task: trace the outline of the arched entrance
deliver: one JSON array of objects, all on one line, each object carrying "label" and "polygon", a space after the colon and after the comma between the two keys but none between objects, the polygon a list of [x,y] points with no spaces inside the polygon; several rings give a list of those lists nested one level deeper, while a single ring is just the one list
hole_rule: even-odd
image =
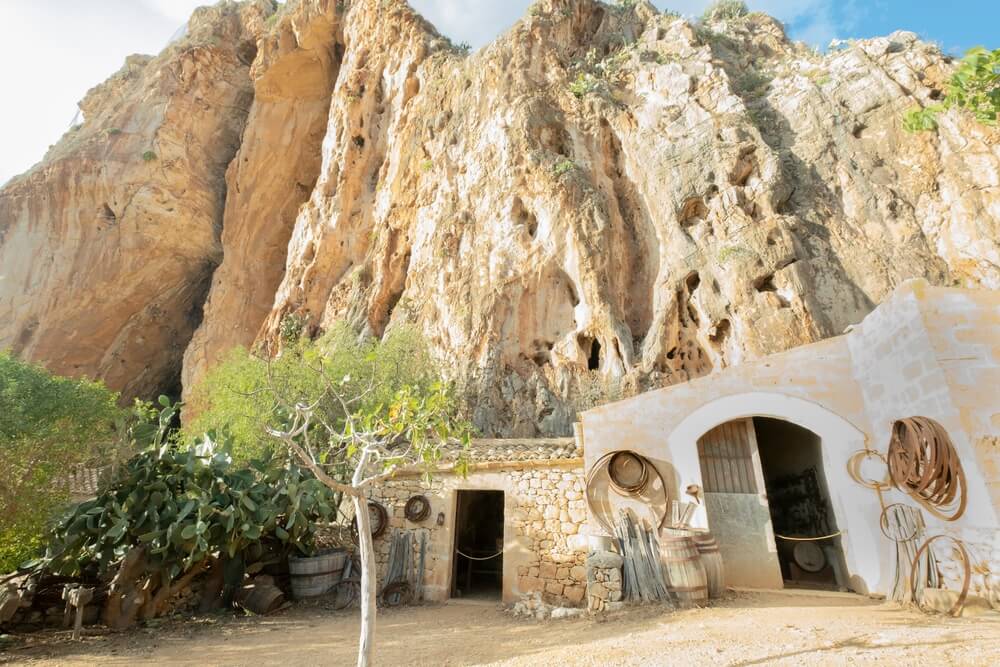
[{"label": "arched entrance", "polygon": [[708,526],[719,540],[731,585],[770,587],[792,586],[846,590],[848,586],[839,536],[816,540],[804,539],[834,535],[838,532],[823,464],[820,437],[810,430],[785,420],[768,417],[749,417],[728,421],[713,428],[700,437],[697,444]]},{"label": "arched entrance", "polygon": [[[864,447],[866,435],[851,422],[814,401],[776,392],[755,391],[721,396],[706,402],[685,416],[670,432],[666,442],[681,485],[696,483],[704,486],[697,441],[720,425],[739,420],[766,417],[782,420],[809,430],[821,440],[820,454],[834,522],[843,533],[840,539],[850,589],[862,593],[878,590],[887,574],[882,572],[879,548],[881,541],[877,520],[880,509],[875,494],[852,482],[846,471],[846,462],[852,453]],[[756,482],[753,502],[742,502],[740,511],[724,512],[736,526],[755,520],[764,527],[753,531],[741,530],[734,533],[743,536],[743,542],[719,543],[725,557],[727,548],[736,562],[731,566],[727,560],[727,582],[732,586],[778,588],[784,586],[768,503],[763,471],[758,450],[753,461]],[[706,510],[698,510],[696,524],[707,527],[708,519]],[[720,522],[716,520],[712,530],[718,532]]]}]

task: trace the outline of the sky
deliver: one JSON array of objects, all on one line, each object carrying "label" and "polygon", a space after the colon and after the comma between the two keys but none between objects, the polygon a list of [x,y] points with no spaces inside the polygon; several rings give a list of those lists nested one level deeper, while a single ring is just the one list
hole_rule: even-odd
[{"label": "sky", "polygon": [[[130,53],[157,53],[185,21],[194,7],[205,4],[205,0],[0,0],[0,25],[7,27],[0,43],[0,89],[5,95],[0,107],[0,183],[31,167],[73,122],[77,112],[76,104],[89,89],[116,71]],[[1000,49],[1000,0],[748,0],[749,8],[766,12],[785,22],[792,37],[822,48],[834,38],[871,37],[907,28],[940,45],[943,50],[958,55],[976,44]],[[475,49],[483,46],[524,15],[532,0],[410,0],[410,4],[456,42],[469,42]],[[700,14],[711,0],[653,0],[658,7],[694,16]]]}]

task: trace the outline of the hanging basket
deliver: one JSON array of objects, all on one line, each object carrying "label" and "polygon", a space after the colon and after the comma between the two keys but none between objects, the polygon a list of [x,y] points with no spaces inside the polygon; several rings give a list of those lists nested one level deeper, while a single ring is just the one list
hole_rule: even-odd
[{"label": "hanging basket", "polygon": [[431,509],[430,502],[426,496],[422,495],[414,495],[409,498],[404,507],[404,514],[407,520],[416,523],[422,522],[429,516]]}]

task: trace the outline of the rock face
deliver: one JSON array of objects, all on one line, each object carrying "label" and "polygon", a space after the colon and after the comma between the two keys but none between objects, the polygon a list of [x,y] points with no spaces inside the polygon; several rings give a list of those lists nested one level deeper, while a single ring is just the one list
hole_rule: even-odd
[{"label": "rock face", "polygon": [[[679,382],[752,358],[841,333],[906,278],[1000,288],[1000,134],[954,111],[943,115],[936,133],[908,134],[900,127],[903,111],[938,97],[952,65],[934,48],[905,33],[859,42],[822,57],[786,39],[778,22],[760,14],[702,26],[659,12],[644,1],[626,9],[588,0],[542,0],[507,33],[471,57],[452,47],[402,1],[302,0],[262,27],[246,19],[258,6],[212,11],[233,21],[206,63],[166,52],[135,74],[133,116],[152,119],[136,143],[110,155],[65,141],[41,165],[0,193],[1,306],[14,312],[13,325],[0,321],[0,342],[64,371],[97,374],[137,394],[177,369],[180,346],[189,339],[205,280],[223,248],[200,325],[184,355],[183,384],[188,388],[231,346],[256,344],[275,352],[283,319],[294,316],[312,336],[342,318],[369,336],[406,321],[419,327],[466,390],[475,422],[486,435],[566,434],[578,408],[644,388]],[[243,101],[183,113],[172,132],[213,130],[219,152],[186,140],[168,169],[164,155],[148,166],[134,160],[153,135],[166,100],[190,106],[209,89],[161,91],[164,71],[185,61],[214,94]],[[91,213],[109,199],[109,169],[156,193],[125,236],[121,193],[112,247]],[[251,69],[239,60],[257,50]]]},{"label": "rock face", "polygon": [[156,57],[130,56],[121,71],[90,91],[80,105],[85,121],[67,133],[32,170],[8,183],[0,192],[0,346],[10,347],[19,355],[44,362],[54,373],[98,376],[128,397],[150,395],[176,384],[184,349],[200,319],[202,305],[214,267],[221,259],[220,231],[226,191],[224,173],[237,148],[253,96],[248,71],[256,53],[254,30],[262,30],[270,2],[199,9],[190,20],[187,35]]}]

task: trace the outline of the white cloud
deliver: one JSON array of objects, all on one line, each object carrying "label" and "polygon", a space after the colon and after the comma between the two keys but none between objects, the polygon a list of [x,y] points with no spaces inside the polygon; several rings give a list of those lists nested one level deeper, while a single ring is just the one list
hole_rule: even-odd
[{"label": "white cloud", "polygon": [[488,43],[511,26],[526,12],[531,0],[510,0],[506,1],[488,0],[410,0],[411,6],[432,22],[439,31],[457,42],[468,42],[475,50]]},{"label": "white cloud", "polygon": [[158,13],[164,17],[181,24],[186,22],[195,8],[211,3],[204,0],[140,0],[140,4],[144,5],[153,11]]}]

